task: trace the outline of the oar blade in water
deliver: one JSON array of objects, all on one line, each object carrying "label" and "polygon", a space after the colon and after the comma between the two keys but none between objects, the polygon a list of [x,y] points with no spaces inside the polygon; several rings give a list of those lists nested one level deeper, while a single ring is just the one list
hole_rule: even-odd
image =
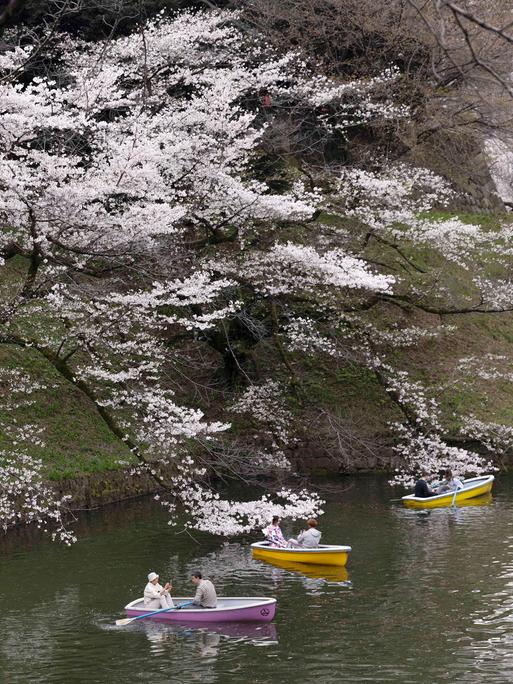
[{"label": "oar blade in water", "polygon": [[125,619],[120,619],[116,620],[115,624],[118,626],[124,626],[129,624],[136,618],[123,618]]}]

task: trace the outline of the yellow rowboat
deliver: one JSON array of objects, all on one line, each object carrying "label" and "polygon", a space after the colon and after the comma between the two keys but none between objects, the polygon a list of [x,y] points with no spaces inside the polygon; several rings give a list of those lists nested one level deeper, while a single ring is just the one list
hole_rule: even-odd
[{"label": "yellow rowboat", "polygon": [[251,544],[253,558],[271,561],[269,562],[292,561],[298,563],[302,563],[318,565],[345,566],[347,562],[348,553],[352,550],[350,546],[327,545],[320,545],[315,548],[279,548],[270,546],[269,542],[265,541]]},{"label": "yellow rowboat", "polygon": [[418,509],[425,509],[455,505],[461,505],[468,500],[488,494],[492,489],[494,478],[493,474],[479,477],[463,480],[464,488],[456,491],[448,492],[426,498],[416,497],[413,494],[402,497],[402,501],[406,507]]},{"label": "yellow rowboat", "polygon": [[275,567],[291,572],[300,574],[313,579],[322,579],[328,582],[339,583],[349,581],[349,575],[346,567],[339,565],[317,565],[293,561],[277,560],[265,558],[260,560]]}]

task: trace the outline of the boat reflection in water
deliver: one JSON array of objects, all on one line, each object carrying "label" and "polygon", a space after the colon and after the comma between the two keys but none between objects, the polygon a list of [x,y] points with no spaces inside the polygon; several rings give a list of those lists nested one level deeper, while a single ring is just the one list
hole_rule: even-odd
[{"label": "boat reflection in water", "polygon": [[[230,660],[243,643],[258,647],[268,647],[274,650],[278,642],[276,627],[273,623],[247,623],[201,624],[196,627],[191,624],[182,624],[140,620],[138,624],[130,625],[127,629],[145,633],[148,640],[151,656],[166,663],[165,667],[175,671],[181,669],[185,679],[165,678],[166,682],[199,681],[203,684],[219,684],[219,663],[224,664]],[[157,681],[151,678],[147,681]]]},{"label": "boat reflection in water", "polygon": [[459,508],[471,506],[485,506],[491,504],[493,500],[493,497],[491,492],[488,493],[481,496],[470,499],[464,500],[455,504]]},{"label": "boat reflection in water", "polygon": [[317,565],[285,560],[267,559],[260,558],[258,561],[292,572],[301,574],[312,579],[321,579],[331,583],[339,583],[350,584],[348,571],[345,566],[325,565]]},{"label": "boat reflection in water", "polygon": [[275,623],[225,623],[221,624],[209,623],[207,627],[205,623],[169,624],[158,623],[151,621],[140,621],[141,625],[137,625],[137,629],[142,629],[156,651],[164,648],[166,642],[174,642],[178,637],[195,638],[203,655],[212,655],[211,649],[216,647],[220,644],[223,637],[230,640],[248,641],[256,645],[274,644],[279,643]]}]

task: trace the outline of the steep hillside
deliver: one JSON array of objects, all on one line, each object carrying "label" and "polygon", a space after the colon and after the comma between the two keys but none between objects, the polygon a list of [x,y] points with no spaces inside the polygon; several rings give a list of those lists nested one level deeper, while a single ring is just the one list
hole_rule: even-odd
[{"label": "steep hillside", "polygon": [[[362,366],[349,350],[346,360],[287,351],[273,337],[265,337],[245,350],[243,340],[233,340],[240,356],[251,356],[252,383],[271,377],[288,390],[284,398],[289,415],[287,428],[294,438],[286,449],[287,455],[305,471],[326,471],[390,470],[394,460],[392,448],[394,439],[389,422],[402,419],[399,409],[370,370]],[[369,320],[380,329],[393,329],[398,325],[436,331],[436,336],[388,352],[395,365],[432,388],[441,405],[448,439],[458,441],[462,417],[467,414],[513,428],[513,383],[505,379],[466,377],[456,369],[461,360],[470,357],[482,359],[488,355],[502,359],[505,366],[513,360],[513,313],[431,314],[403,304],[382,302],[368,312]],[[48,479],[65,480],[86,474],[105,473],[127,467],[136,462],[127,446],[114,435],[89,398],[63,376],[35,349],[0,344],[1,367],[21,370],[33,379],[36,388],[30,396],[31,403],[1,416],[8,423],[34,423],[41,429],[46,447],[33,445],[28,453],[43,460]],[[247,449],[250,461],[253,443],[263,431],[262,423],[247,414],[233,412],[230,408],[249,384],[245,373],[229,378],[223,365],[223,357],[211,348],[204,350],[201,363],[195,349],[191,348],[191,368],[168,370],[174,375],[176,396],[181,403],[200,407],[208,418],[230,422],[232,427],[220,438],[218,447],[222,450],[226,438],[234,439],[241,450]],[[370,248],[371,255],[392,271],[400,270],[403,279],[415,280],[436,269],[436,278],[446,288],[448,300],[459,301],[473,291],[468,274],[435,250],[412,248],[408,254],[381,245]],[[12,290],[19,287],[26,265],[19,259],[3,272],[2,288]],[[510,216],[474,215],[459,216],[494,230]],[[9,437],[5,434],[0,437],[0,445],[9,448]],[[416,267],[405,270],[405,256]],[[319,220],[337,223],[338,219],[322,216]]]}]

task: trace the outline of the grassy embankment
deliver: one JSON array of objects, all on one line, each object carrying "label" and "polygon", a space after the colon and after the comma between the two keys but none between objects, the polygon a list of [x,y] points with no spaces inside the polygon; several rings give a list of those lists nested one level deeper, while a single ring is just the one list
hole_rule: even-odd
[{"label": "grassy embankment", "polygon": [[[133,457],[128,449],[110,431],[101,418],[91,401],[78,389],[69,382],[34,348],[0,344],[0,368],[17,369],[36,383],[36,388],[16,410],[9,409],[9,401],[1,401],[9,389],[0,384],[0,422],[8,426],[15,421],[18,425],[33,424],[42,429],[41,437],[46,445],[28,444],[24,450],[31,456],[41,458],[47,469],[47,475],[50,480],[59,480],[76,477],[81,474],[100,473],[121,467],[120,461],[132,463]],[[23,259],[17,257],[7,262],[0,270],[0,297],[11,301],[21,286],[28,265]],[[48,336],[52,338],[53,324],[37,309],[22,318],[16,317],[15,328],[29,339],[40,339],[40,335],[31,336],[33,331],[48,331]],[[0,449],[10,452],[10,438],[0,430]]]},{"label": "grassy embankment", "polygon": [[[120,461],[130,461],[130,451],[112,435],[89,399],[62,377],[36,350],[0,344],[0,365],[20,369],[45,385],[46,389],[34,391],[31,404],[7,415],[7,420],[35,423],[43,428],[44,448],[33,445],[28,448],[29,453],[42,458],[46,466],[49,480],[62,480],[83,474],[100,473],[121,468]],[[513,361],[513,314],[469,314],[437,316],[412,309],[408,312],[386,304],[371,314],[384,322],[395,322],[400,314],[403,323],[426,326],[451,325],[456,329],[437,339],[423,341],[413,348],[397,349],[393,354],[394,363],[430,385],[445,383],[451,384],[454,367],[460,358],[488,354],[502,355]],[[354,426],[354,430],[364,439],[381,443],[387,440],[387,422],[397,416],[396,409],[371,374],[352,363],[331,369],[328,362],[296,355],[291,360],[307,401],[306,413],[313,417],[318,410],[324,408]],[[513,383],[502,381],[492,382],[476,379],[471,384],[450,387],[439,395],[447,423],[456,432],[460,415],[471,412],[479,418],[513,426]],[[435,251],[409,248],[408,256],[427,275],[413,269],[406,272],[400,263],[401,259],[394,250],[374,245],[375,257],[397,269],[402,278],[417,279],[419,287],[426,287],[435,278],[447,291],[447,298],[455,303],[472,294],[470,275]],[[279,378],[287,375],[286,369],[272,355],[272,348],[268,345],[262,351],[264,366]],[[4,268],[0,288],[14,288],[23,265],[19,264]],[[464,220],[478,221],[492,230],[508,217],[460,215]],[[309,435],[308,448],[315,447],[325,436],[312,430]],[[298,415],[305,412],[305,405],[291,395],[290,406]],[[229,419],[238,421],[233,430],[239,433],[244,430],[245,420],[232,415]],[[8,437],[0,434],[0,447],[9,449]],[[222,413],[215,408],[216,418]],[[487,255],[483,253],[485,268]],[[308,417],[302,423],[308,425]]]}]

